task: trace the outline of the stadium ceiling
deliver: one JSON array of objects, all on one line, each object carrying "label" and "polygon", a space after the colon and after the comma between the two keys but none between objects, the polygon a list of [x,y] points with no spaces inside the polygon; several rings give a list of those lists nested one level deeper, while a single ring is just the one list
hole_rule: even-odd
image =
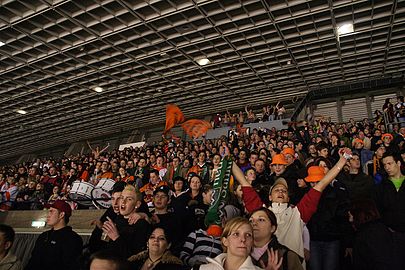
[{"label": "stadium ceiling", "polygon": [[[364,1],[332,0],[303,1],[299,0],[223,0],[219,1],[199,0],[115,0],[0,0],[0,44],[4,44],[0,49],[0,158],[12,156],[121,130],[164,124],[164,105],[174,103],[180,106],[187,116],[201,116],[250,104],[266,104],[301,96],[313,90],[358,82],[403,76],[405,47],[405,1],[395,0]],[[338,32],[348,23],[353,23],[354,32],[340,36]],[[203,67],[196,62],[204,57],[211,62]],[[94,91],[95,87],[102,87],[102,93]],[[18,114],[16,110],[24,110],[26,114]]]}]

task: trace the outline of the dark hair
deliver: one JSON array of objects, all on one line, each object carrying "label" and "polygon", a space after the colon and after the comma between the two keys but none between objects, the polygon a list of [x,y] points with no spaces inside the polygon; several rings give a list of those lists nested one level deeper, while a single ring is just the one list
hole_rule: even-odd
[{"label": "dark hair", "polygon": [[111,193],[112,194],[118,192],[122,192],[124,189],[126,185],[127,184],[123,181],[119,181],[117,182],[113,185],[113,187]]},{"label": "dark hair", "polygon": [[4,239],[6,242],[10,242],[13,243],[14,241],[15,236],[15,232],[13,228],[11,226],[4,224],[0,224],[0,232],[3,233],[4,237]]},{"label": "dark hair", "polygon": [[255,172],[256,174],[256,169],[254,167],[250,167],[246,169],[244,173],[245,177],[247,175],[248,171],[252,171],[251,170]]},{"label": "dark hair", "polygon": [[275,226],[276,230],[278,225],[277,223],[277,219],[275,215],[272,211],[267,208],[263,207],[260,208],[252,212],[249,216],[249,218],[255,213],[261,211],[265,212],[266,216],[268,217],[270,221],[272,226]]},{"label": "dark hair", "polygon": [[201,188],[203,189],[201,189],[203,193],[207,193],[211,190],[213,190],[213,187],[211,185],[207,184],[206,184]]},{"label": "dark hair", "polygon": [[316,145],[316,149],[317,151],[321,151],[323,149],[327,149],[329,150],[328,144],[326,142],[322,141],[320,142]]},{"label": "dark hair", "polygon": [[149,172],[149,174],[153,174],[152,173],[156,175],[157,176],[159,176],[159,171],[155,169],[151,169]]},{"label": "dark hair", "polygon": [[167,227],[160,224],[155,224],[157,225],[152,226],[152,231],[151,229],[150,233],[148,237],[148,241],[154,230],[155,231],[157,229],[162,229],[164,232],[164,234],[166,238],[166,240],[168,244],[172,243],[173,237],[172,239],[172,235],[170,233],[170,229],[167,228]]},{"label": "dark hair", "polygon": [[125,260],[113,253],[109,250],[103,250],[92,254],[90,257],[89,264],[89,269],[91,264],[95,259],[110,261],[113,264],[114,268],[110,268],[110,270],[130,270],[130,266],[128,261]]},{"label": "dark hair", "polygon": [[369,199],[361,199],[354,201],[353,200],[350,212],[353,217],[353,223],[356,228],[358,228],[362,225],[364,224],[381,218],[380,214],[378,210],[374,201]]},{"label": "dark hair", "polygon": [[[321,157],[318,157],[314,160],[313,165],[318,166],[319,166],[319,165],[321,161],[325,162],[326,166],[327,164],[328,169],[331,169],[333,167],[332,164],[329,159],[325,158],[320,156]],[[308,168],[310,167],[309,165]]]},{"label": "dark hair", "polygon": [[382,159],[383,159],[390,156],[393,157],[394,161],[396,162],[400,161],[402,164],[401,157],[401,156],[397,153],[390,151],[386,152],[383,155]]}]

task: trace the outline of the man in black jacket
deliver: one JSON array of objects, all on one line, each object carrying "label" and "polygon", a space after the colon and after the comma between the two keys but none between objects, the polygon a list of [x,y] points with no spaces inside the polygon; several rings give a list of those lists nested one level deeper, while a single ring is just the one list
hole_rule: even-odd
[{"label": "man in black jacket", "polygon": [[128,220],[132,214],[138,212],[138,211],[142,204],[142,195],[133,185],[127,185],[121,193],[120,210],[119,208],[120,214],[113,221],[109,216],[103,224],[102,230],[109,238],[108,249],[112,252],[124,259],[125,259],[146,249],[146,243],[151,230],[150,225],[145,219],[140,219],[134,224],[130,225]]},{"label": "man in black jacket", "polygon": [[399,154],[390,152],[386,152],[382,159],[384,167],[388,177],[381,182],[377,189],[376,202],[384,223],[394,231],[398,232],[405,236],[405,177],[401,172],[401,158]]},{"label": "man in black jacket", "polygon": [[50,269],[70,270],[79,269],[79,257],[82,251],[82,238],[67,225],[72,212],[70,206],[64,201],[60,200],[56,200],[52,205],[48,205],[49,209],[47,217],[47,223],[51,228],[51,230],[46,231],[39,236],[36,242],[29,261],[25,269],[26,270],[52,270]]}]

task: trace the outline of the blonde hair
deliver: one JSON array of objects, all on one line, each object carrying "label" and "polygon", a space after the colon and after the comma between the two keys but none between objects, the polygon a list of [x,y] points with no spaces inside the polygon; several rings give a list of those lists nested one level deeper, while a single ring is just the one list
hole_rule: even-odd
[{"label": "blonde hair", "polygon": [[[221,239],[226,238],[234,231],[238,230],[241,226],[246,225],[252,226],[251,225],[248,219],[241,217],[236,217],[227,221],[224,227],[221,237]],[[223,251],[226,252],[227,250],[227,249],[222,243]]]},{"label": "blonde hair", "polygon": [[135,193],[135,197],[136,201],[141,201],[142,199],[142,195],[139,190],[139,189],[135,187],[132,185],[126,185],[123,191],[133,192]]}]

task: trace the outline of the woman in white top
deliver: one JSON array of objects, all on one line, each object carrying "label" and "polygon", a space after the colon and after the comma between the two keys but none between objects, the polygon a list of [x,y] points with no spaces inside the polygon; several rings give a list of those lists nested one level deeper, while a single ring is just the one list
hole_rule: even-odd
[{"label": "woman in white top", "polygon": [[[227,253],[223,253],[214,258],[207,258],[208,264],[201,265],[198,269],[203,270],[260,270],[263,269],[254,265],[250,256],[253,245],[253,231],[252,226],[247,219],[240,217],[236,217],[227,222],[222,233],[221,240],[223,246],[223,250]],[[279,263],[277,253],[270,251],[266,270],[278,270],[282,262],[282,258]]]}]

